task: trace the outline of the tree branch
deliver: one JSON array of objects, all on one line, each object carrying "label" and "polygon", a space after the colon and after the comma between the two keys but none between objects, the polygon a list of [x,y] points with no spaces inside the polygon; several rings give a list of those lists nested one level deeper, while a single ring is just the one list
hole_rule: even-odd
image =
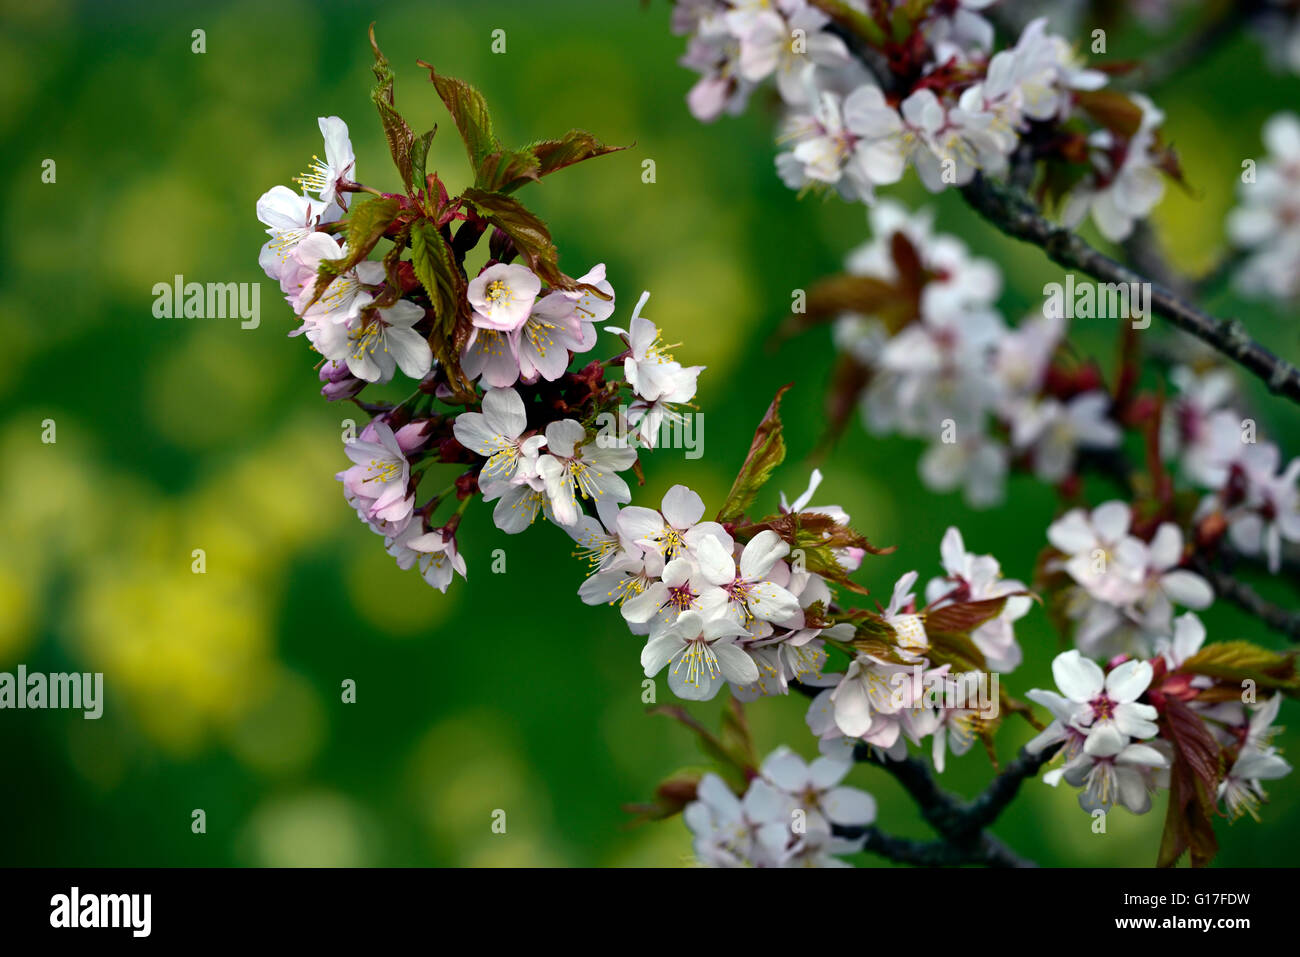
[{"label": "tree branch", "polygon": [[961,189],[963,196],[976,211],[1005,234],[1038,246],[1055,262],[1067,268],[1080,270],[1103,282],[1150,284],[1153,310],[1179,328],[1195,336],[1263,380],[1270,391],[1300,404],[1300,372],[1251,338],[1240,321],[1219,319],[1183,300],[1162,285],[1151,281],[1097,250],[1071,231],[1046,219],[1022,191],[977,174],[970,184]]},{"label": "tree branch", "polygon": [[863,840],[863,850],[883,857],[891,861],[925,867],[945,867],[971,864],[998,867],[1035,867],[1034,863],[1018,856],[995,838],[983,834],[983,840],[973,847],[957,845],[944,840],[926,842],[894,837],[885,834],[875,827],[850,827],[835,825],[832,830],[839,837]]},{"label": "tree branch", "polygon": [[965,829],[980,830],[991,825],[1017,795],[1023,781],[1036,776],[1041,768],[1053,758],[1059,749],[1058,745],[1044,749],[1037,754],[1032,754],[1023,748],[1012,762],[996,776],[984,792],[962,809],[962,822]]},{"label": "tree branch", "polygon": [[1195,565],[1197,571],[1208,580],[1216,595],[1255,617],[1293,642],[1300,642],[1300,612],[1290,611],[1263,598],[1249,585],[1240,581],[1227,572],[1210,566],[1207,562],[1200,562]]},{"label": "tree branch", "polygon": [[[911,854],[925,859],[908,861],[926,866],[950,866],[958,864],[979,864],[1002,867],[1033,867],[1035,863],[1019,856],[995,837],[985,831],[1016,796],[1023,781],[1034,776],[1056,753],[1060,746],[1048,748],[1036,755],[1022,749],[1016,759],[997,775],[984,792],[966,805],[936,784],[926,763],[912,756],[896,762],[880,756],[867,744],[859,743],[854,750],[855,760],[878,765],[895,777],[916,803],[924,818],[941,836],[942,840],[925,844],[906,842],[906,847],[894,846],[893,840],[877,833],[881,854],[895,860],[905,859],[889,856],[894,852]],[[867,850],[875,850],[868,841]]]}]

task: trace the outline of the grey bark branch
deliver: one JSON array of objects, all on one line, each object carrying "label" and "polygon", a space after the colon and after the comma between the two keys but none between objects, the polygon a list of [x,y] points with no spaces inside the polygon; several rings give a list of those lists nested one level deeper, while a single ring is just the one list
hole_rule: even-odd
[{"label": "grey bark branch", "polygon": [[1300,371],[1252,339],[1239,320],[1220,319],[1183,300],[1160,283],[1156,283],[1097,250],[1071,231],[1046,219],[1022,191],[978,175],[962,191],[964,198],[980,215],[1007,235],[1037,245],[1055,262],[1067,268],[1080,270],[1100,281],[1114,283],[1150,283],[1153,311],[1184,331],[1192,334],[1264,381],[1270,391],[1300,404]]},{"label": "grey bark branch", "polygon": [[[926,763],[910,755],[898,762],[881,757],[864,742],[855,747],[854,756],[858,761],[874,764],[889,772],[905,789],[921,811],[923,817],[941,836],[941,840],[923,844],[904,842],[875,833],[876,847],[869,839],[866,847],[894,860],[906,860],[926,866],[949,866],[957,864],[979,864],[998,867],[1033,867],[1035,863],[1018,855],[986,830],[1017,795],[1022,782],[1037,775],[1042,766],[1055,755],[1057,748],[1048,748],[1036,756],[1022,749],[1018,756],[998,774],[986,789],[970,803],[964,803],[937,785]],[[907,853],[915,859],[891,855]]]},{"label": "grey bark branch", "polygon": [[1300,642],[1300,612],[1288,610],[1262,597],[1248,584],[1239,580],[1227,572],[1213,567],[1206,562],[1197,563],[1196,570],[1208,580],[1217,597],[1222,598],[1255,617],[1293,642]]}]

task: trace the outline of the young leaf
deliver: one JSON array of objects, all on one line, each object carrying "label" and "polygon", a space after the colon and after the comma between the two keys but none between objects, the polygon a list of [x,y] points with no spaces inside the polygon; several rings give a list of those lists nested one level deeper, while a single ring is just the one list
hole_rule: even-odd
[{"label": "young leaf", "polygon": [[973,631],[1002,613],[1007,600],[1011,595],[989,599],[951,604],[925,614],[925,626],[928,635],[968,635]]},{"label": "young leaf", "polygon": [[537,181],[541,174],[538,159],[530,151],[497,150],[484,157],[476,172],[475,187],[490,192],[508,193],[529,182]]},{"label": "young leaf", "polygon": [[1300,694],[1300,678],[1296,672],[1296,651],[1277,653],[1245,641],[1230,641],[1207,645],[1183,663],[1180,670],[1189,673],[1205,675],[1234,683],[1252,679],[1258,687],[1278,689],[1292,698]]},{"label": "young leaf", "polygon": [[787,317],[777,335],[778,341],[791,337],[824,322],[831,321],[845,312],[874,317],[883,322],[890,333],[896,333],[920,315],[917,295],[902,286],[874,277],[838,274],[820,280],[809,289],[804,311]]},{"label": "young leaf", "polygon": [[437,318],[434,332],[449,337],[455,326],[459,311],[459,302],[463,295],[463,278],[452,261],[451,254],[437,228],[427,221],[412,223],[410,234],[413,271],[429,297]]},{"label": "young leaf", "polygon": [[718,522],[733,522],[739,519],[753,502],[762,486],[766,483],[774,469],[784,460],[786,452],[779,412],[779,408],[782,397],[791,386],[786,384],[778,390],[767,412],[755,432],[750,449],[737,477],[717,516]]},{"label": "young leaf", "polygon": [[558,139],[540,141],[531,145],[529,150],[539,163],[538,175],[543,176],[587,159],[619,151],[627,148],[608,146],[601,143],[591,134],[581,130],[573,129]]},{"label": "young leaf", "polygon": [[1143,118],[1142,108],[1125,94],[1112,90],[1074,91],[1075,100],[1095,121],[1118,135],[1128,138],[1133,136],[1139,129]]},{"label": "young leaf", "polygon": [[409,229],[413,271],[428,295],[436,317],[429,343],[434,356],[446,373],[450,385],[459,392],[470,393],[472,388],[460,372],[459,356],[462,344],[462,313],[467,311],[466,283],[439,231],[433,223],[426,220],[413,223]]},{"label": "young leaf", "polygon": [[486,103],[480,92],[473,86],[460,80],[438,74],[433,66],[421,60],[416,63],[430,71],[430,78],[453,120],[464,143],[472,166],[476,171],[488,155],[499,148],[492,130],[491,120]]},{"label": "young leaf", "polygon": [[371,95],[378,110],[393,160],[408,194],[412,194],[414,184],[424,184],[423,170],[434,131],[422,135],[418,140],[394,105],[394,75],[389,63],[377,45],[372,22],[369,33],[370,40],[375,59],[372,69],[377,81]]},{"label": "young leaf", "polygon": [[462,193],[461,199],[471,205],[476,213],[509,236],[518,252],[526,261],[530,269],[552,288],[573,289],[579,287],[576,282],[562,273],[558,267],[558,254],[545,223],[515,199],[502,193],[490,192],[470,187]]}]

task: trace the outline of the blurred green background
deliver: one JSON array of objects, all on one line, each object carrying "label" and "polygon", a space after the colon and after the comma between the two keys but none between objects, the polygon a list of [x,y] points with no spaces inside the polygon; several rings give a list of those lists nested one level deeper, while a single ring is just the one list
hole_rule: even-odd
[{"label": "blurred green background", "polygon": [[[569,273],[606,261],[624,320],[642,288],[682,361],[707,364],[698,399],[706,421],[704,458],[667,450],[646,458],[645,505],[684,481],[716,508],[777,385],[794,380],[785,408],[790,455],[760,508],[802,491],[822,423],[830,333],[820,329],[774,353],[765,346],[798,289],[838,267],[844,253],[867,236],[863,208],[795,198],[773,174],[772,115],[759,100],[744,117],[701,126],[682,102],[693,76],[676,65],[684,41],[669,34],[667,4],[628,1],[123,3],[2,0],[0,124],[4,139],[0,316],[8,349],[0,395],[0,670],[103,670],[108,704],[99,722],[58,711],[0,711],[0,863],[82,865],[684,865],[691,854],[680,820],[629,830],[619,805],[648,798],[657,780],[700,757],[686,731],[643,710],[638,644],[612,609],[583,607],[574,595],[583,573],[563,532],[543,525],[508,539],[478,507],[461,527],[470,576],[442,596],[399,569],[344,503],[333,473],[345,466],[339,435],[354,407],[323,402],[305,343],[284,338],[293,318],[255,262],[264,236],[253,211],[259,193],[298,174],[321,148],[315,117],[337,113],[350,124],[362,181],[392,190],[397,183],[370,99],[369,22],[398,74],[398,106],[418,129],[440,124],[430,163],[455,189],[468,184],[463,151],[416,57],[483,89],[504,142],[519,144],[579,126],[631,149],[560,173],[520,195],[549,222]],[[914,442],[874,440],[855,422],[831,458],[818,502],[839,502],[874,543],[898,545],[895,555],[869,560],[858,578],[881,596],[910,567],[934,574],[944,527],[957,522],[973,550],[995,552],[1009,576],[1028,578],[1055,506],[1052,492],[1029,479],[1013,480],[1008,505],[979,515],[918,485]],[[1170,190],[1155,220],[1178,263],[1201,270],[1215,259],[1242,159],[1257,154],[1261,122],[1296,99],[1297,80],[1268,74],[1256,43],[1242,37],[1156,93],[1195,194]],[[1095,836],[1071,792],[1031,783],[995,830],[1020,852],[1045,864],[1152,864],[1163,813],[1111,815],[1109,835]],[[261,328],[243,331],[235,320],[156,320],[151,287],[179,273],[194,282],[263,281]],[[1007,268],[1006,315],[1016,320],[1058,273],[1037,251],[1003,240],[949,195],[937,201],[940,224]],[[1264,822],[1221,826],[1222,865],[1289,864],[1300,827],[1300,779],[1273,783]],[[761,753],[785,742],[811,757],[800,697],[748,708]],[[1027,663],[1007,681],[1013,694],[1047,684],[1057,639],[1040,610],[1020,624]],[[1292,360],[1300,358],[1295,317],[1221,296],[1214,303]],[[881,826],[902,836],[928,834],[911,805],[883,773],[859,767],[852,780],[878,796]],[[1211,637],[1280,641],[1231,609],[1207,613]],[[951,763],[944,783],[972,795],[990,775],[987,757],[975,752]],[[1260,401],[1261,430],[1294,446],[1295,412]],[[1110,365],[1114,330],[1080,323],[1074,341]],[[1114,56],[1142,56],[1142,37],[1114,38]],[[1006,757],[1029,735],[1011,723],[999,738]],[[492,549],[506,548],[508,573],[490,574]],[[911,180],[896,194],[913,203],[931,202]],[[507,53],[490,53],[491,30],[506,30]],[[41,422],[57,421],[57,444],[41,444]],[[1258,582],[1288,605],[1294,595],[1279,582]],[[191,574],[194,548],[206,550],[207,574]],[[357,704],[340,702],[343,680],[357,681]],[[207,834],[190,832],[194,808],[207,812]],[[44,159],[57,161],[57,183],[40,182]],[[507,833],[491,833],[493,810],[507,811]],[[207,53],[191,53],[192,30],[205,30]],[[642,160],[655,159],[657,182],[642,183]],[[695,710],[713,722],[720,700]]]}]

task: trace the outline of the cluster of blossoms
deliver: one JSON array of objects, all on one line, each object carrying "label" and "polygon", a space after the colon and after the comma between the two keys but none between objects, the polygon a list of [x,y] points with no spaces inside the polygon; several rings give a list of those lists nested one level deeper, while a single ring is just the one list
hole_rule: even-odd
[{"label": "cluster of blossoms", "polygon": [[[928,443],[918,470],[925,485],[940,492],[961,488],[972,507],[1001,503],[1010,470],[1028,471],[1077,502],[1085,467],[1127,476],[1125,431],[1143,432],[1155,481],[1149,497],[1069,510],[1051,525],[1039,578],[1074,645],[1053,667],[1061,693],[1032,692],[1055,719],[1032,749],[1060,748],[1065,764],[1047,778],[1084,788],[1083,807],[1147,811],[1155,788],[1172,788],[1171,819],[1183,813],[1194,791],[1217,793],[1234,818],[1264,795],[1259,782],[1290,770],[1266,742],[1282,695],[1274,691],[1259,705],[1238,686],[1250,669],[1234,663],[1258,653],[1279,671],[1277,688],[1290,688],[1291,658],[1219,647],[1207,662],[1196,656],[1205,633],[1192,612],[1210,606],[1215,594],[1200,569],[1223,541],[1278,568],[1283,544],[1300,534],[1299,461],[1280,470],[1280,453],[1231,408],[1232,378],[1220,368],[1177,367],[1170,376],[1180,393],[1167,401],[1138,391],[1136,359],[1127,354],[1112,391],[1094,363],[1078,361],[1066,344],[1068,309],[1045,308],[1012,328],[998,311],[1001,274],[955,238],[935,233],[928,213],[914,215],[875,194],[913,167],[929,192],[1003,175],[1058,204],[1067,227],[1090,220],[1107,240],[1126,240],[1180,174],[1176,158],[1160,141],[1161,111],[1145,96],[1109,90],[1107,73],[1085,67],[1043,18],[1029,21],[1012,47],[995,52],[995,30],[981,14],[986,0],[943,3],[678,0],[672,27],[691,38],[683,63],[701,74],[687,105],[704,122],[742,110],[757,85],[771,78],[784,105],[777,170],[793,190],[828,190],[869,205],[872,239],[847,257],[845,272],[810,290],[801,323],[833,319],[843,375],[836,376],[832,426],[857,404],[873,434],[903,434]],[[880,615],[833,609],[814,645],[849,656],[849,670],[837,675],[821,669],[796,676],[804,688],[820,688],[807,718],[827,757],[842,759],[863,746],[893,760],[932,735],[934,766],[991,732],[991,723],[971,708],[935,707],[921,687],[957,688],[984,667],[1007,672],[1020,661],[1012,623],[1030,607],[1023,584],[1001,580],[996,559],[966,554],[959,532],[951,528],[942,546],[946,578],[926,588],[927,607],[917,609],[914,572],[899,581]],[[1230,224],[1236,242],[1254,251],[1240,279],[1246,288],[1276,296],[1294,295],[1292,186],[1300,166],[1300,125],[1284,116],[1265,131],[1270,156]],[[1172,844],[1204,862],[1209,817],[1188,814]],[[1176,462],[1182,482],[1210,493],[1198,508],[1175,495],[1160,460]],[[946,623],[964,618],[979,664],[953,654]],[[976,606],[996,596],[995,615],[945,614],[945,601]]]},{"label": "cluster of blossoms", "polygon": [[1047,538],[1060,557],[1049,558],[1045,570],[1067,574],[1071,582],[1059,594],[1067,617],[1074,621],[1073,641],[1080,650],[1095,658],[1124,654],[1150,655],[1157,641],[1171,633],[1175,604],[1200,611],[1212,605],[1215,594],[1202,576],[1182,567],[1185,557],[1183,534],[1174,522],[1159,523],[1147,542],[1133,533],[1130,505],[1121,501],[1109,501],[1088,512],[1080,507],[1069,511],[1047,528]]},{"label": "cluster of blossoms", "polygon": [[[930,4],[848,2],[836,5],[836,20],[808,0],[755,3],[748,0],[684,0],[676,6],[673,29],[691,36],[683,64],[702,74],[687,99],[694,116],[705,121],[743,109],[754,86],[771,77],[787,108],[779,140],[786,148],[775,158],[779,174],[791,189],[833,189],[848,200],[874,202],[875,187],[897,183],[910,164],[931,193],[969,183],[977,172],[1001,176],[1015,162],[1042,162],[1047,184],[1063,202],[1063,219],[1072,227],[1090,215],[1100,232],[1112,240],[1124,239],[1163,197],[1165,171],[1177,175],[1177,165],[1157,134],[1164,115],[1145,97],[1106,90],[1107,74],[1083,66],[1066,40],[1048,32],[1045,17],[1030,21],[1013,47],[993,53],[994,28],[978,13],[993,0]],[[860,57],[853,57],[840,34],[847,28],[869,49]]]},{"label": "cluster of blossoms", "polygon": [[1235,274],[1236,285],[1244,294],[1288,302],[1300,299],[1300,117],[1293,113],[1280,113],[1270,118],[1263,130],[1263,141],[1269,155],[1258,164],[1253,177],[1245,177],[1238,188],[1241,204],[1230,213],[1227,223],[1229,237],[1235,245],[1246,251],[1246,258]]},{"label": "cluster of blossoms", "polygon": [[1224,537],[1241,554],[1262,559],[1274,574],[1281,568],[1284,546],[1300,543],[1300,457],[1284,465],[1278,445],[1257,435],[1255,420],[1242,415],[1229,372],[1214,366],[1198,371],[1186,365],[1173,368],[1170,377],[1178,391],[1161,418],[1160,447],[1165,458],[1178,463],[1180,475],[1192,485],[1209,492],[1193,515],[1199,547],[1212,548]]},{"label": "cluster of blossoms", "polygon": [[[901,434],[929,442],[918,463],[920,478],[930,489],[944,493],[960,487],[972,507],[998,505],[1005,499],[1005,478],[1013,467],[1073,490],[1081,454],[1118,451],[1125,429],[1155,416],[1151,400],[1130,399],[1125,410],[1107,390],[1094,365],[1080,365],[1063,348],[1068,320],[1050,307],[1010,328],[994,306],[1002,280],[993,262],[971,257],[961,240],[933,232],[929,213],[908,214],[902,206],[884,199],[868,212],[873,238],[846,257],[846,274],[829,281],[864,305],[835,316],[834,337],[837,348],[862,372],[851,379],[866,425],[875,435]],[[1238,411],[1233,374],[1220,365],[1175,365],[1169,378],[1178,391],[1159,411],[1158,444],[1164,459],[1178,465],[1178,476],[1190,487],[1211,492],[1192,519],[1200,546],[1210,546],[1224,534],[1241,554],[1266,558],[1271,571],[1279,568],[1284,543],[1300,543],[1300,458],[1284,465],[1278,446],[1257,436],[1254,421]],[[1182,561],[1180,537],[1174,550]]]},{"label": "cluster of blossoms", "polygon": [[[556,269],[554,248],[535,239],[546,228],[510,195],[516,186],[583,159],[612,151],[581,131],[511,154],[513,164],[500,164],[459,197],[450,197],[435,172],[422,175],[412,150],[416,140],[396,113],[380,110],[407,193],[382,193],[359,182],[347,125],[336,116],[319,119],[326,155],[296,180],[303,193],[279,185],[260,197],[256,210],[270,237],[258,258],[301,322],[291,335],[303,335],[321,359],[322,396],[331,401],[351,400],[372,416],[345,445],[352,466],[338,474],[347,500],[403,569],[415,566],[430,585],[443,591],[467,568],[456,536],[463,511],[476,496],[494,503],[493,520],[506,533],[521,532],[541,514],[581,539],[598,520],[584,512],[585,501],[610,517],[632,496],[622,474],[636,465],[638,448],[654,448],[662,425],[675,422],[694,396],[701,367],[684,367],[667,353],[656,325],[641,314],[644,296],[625,330],[602,325],[615,311],[615,295],[602,264],[573,280]],[[473,159],[485,147],[504,153],[483,129],[465,127],[466,105],[486,108],[471,86],[430,73],[452,113]],[[401,402],[362,402],[363,389],[393,381],[398,372],[412,380],[416,390]],[[614,355],[570,372],[574,358],[595,349],[604,327]],[[424,479],[446,465],[460,472],[444,490],[421,495]],[[377,95],[391,103],[392,75],[376,46]],[[485,235],[490,238],[487,260],[471,278],[465,258]],[[368,257],[382,239],[392,243],[381,261]],[[434,520],[437,510],[451,502],[460,503],[445,521]],[[606,368],[621,366],[625,381],[606,379]]]},{"label": "cluster of blossoms", "polygon": [[[1076,650],[1060,653],[1052,664],[1053,675],[1059,691],[1033,690],[1027,696],[1049,710],[1054,721],[1026,747],[1033,753],[1058,745],[1065,764],[1043,775],[1045,783],[1056,787],[1062,780],[1081,789],[1078,802],[1086,811],[1107,810],[1118,803],[1137,815],[1151,809],[1153,793],[1171,786],[1170,770],[1178,746],[1203,745],[1224,768],[1214,793],[1232,820],[1248,813],[1258,821],[1258,806],[1267,796],[1260,782],[1285,777],[1292,769],[1270,742],[1280,729],[1275,724],[1283,696],[1276,692],[1262,702],[1245,701],[1238,682],[1218,681],[1192,667],[1206,637],[1205,627],[1192,612],[1178,617],[1150,660],[1125,656],[1115,659],[1106,670]],[[1176,722],[1168,718],[1174,712],[1187,719]]]},{"label": "cluster of blossoms", "polygon": [[[919,608],[913,591],[918,575],[910,571],[895,583],[888,605],[879,616],[854,614],[858,634],[868,638],[853,642],[847,671],[813,676],[804,683],[822,688],[810,705],[806,721],[827,755],[844,755],[860,740],[895,760],[905,755],[908,741],[919,746],[928,737],[936,770],[943,771],[947,750],[963,755],[979,737],[990,734],[1001,706],[996,683],[989,685],[986,669],[1007,674],[1019,664],[1022,655],[1014,635],[1014,623],[1029,611],[1031,601],[1022,583],[1002,578],[999,564],[992,556],[967,553],[960,531],[950,527],[940,545],[944,574],[929,581],[925,589],[926,604]],[[975,668],[960,668],[946,643],[955,621],[964,621],[966,634],[981,660]]]},{"label": "cluster of blossoms", "polygon": [[871,824],[875,817],[875,800],[866,792],[840,784],[852,767],[852,763],[822,756],[809,763],[784,746],[770,754],[739,798],[720,776],[710,771],[699,780],[696,799],[686,806],[682,816],[693,835],[694,852],[699,863],[714,867],[839,867],[850,866],[837,856],[860,850],[861,840],[836,835],[835,827],[860,829]]},{"label": "cluster of blossoms", "polygon": [[929,213],[909,214],[901,205],[883,199],[869,213],[873,239],[849,254],[841,287],[853,291],[862,307],[836,317],[835,345],[864,372],[860,400],[864,420],[875,435],[898,433],[930,442],[919,463],[920,478],[934,491],[948,491],[962,486],[967,502],[976,508],[999,504],[1005,498],[1005,477],[1013,461],[1048,482],[1061,482],[1073,472],[1079,450],[1110,450],[1120,445],[1121,431],[1112,419],[1111,402],[1092,367],[1073,368],[1055,360],[1066,331],[1066,319],[1060,312],[1026,319],[1017,327],[1008,327],[995,304],[1001,289],[1001,274],[991,261],[971,257],[964,243],[952,236],[934,233]]},{"label": "cluster of blossoms", "polygon": [[[776,394],[726,499],[710,519],[698,493],[675,484],[655,509],[635,504],[625,476],[694,397],[701,368],[672,358],[641,296],[624,329],[611,327],[616,294],[601,264],[575,279],[562,273],[546,225],[512,195],[525,184],[610,150],[582,131],[508,151],[492,135],[485,102],[472,87],[429,70],[475,168],[475,184],[453,198],[425,163],[432,132],[417,137],[393,107],[393,73],[375,45],[376,103],[405,193],[385,193],[359,182],[347,127],[336,116],[319,120],[327,155],[298,180],[302,193],[276,186],[257,202],[269,236],[259,262],[280,287],[319,363],[324,398],[351,401],[371,419],[345,446],[352,465],[338,474],[346,500],[399,564],[443,592],[468,569],[457,536],[466,507],[481,498],[501,532],[518,534],[542,516],[571,536],[590,571],[577,593],[587,605],[613,605],[641,644],[640,667],[687,701],[731,695],[732,732],[712,745],[736,774],[679,777],[661,810],[684,813],[700,862],[724,866],[835,866],[862,845],[876,812],[870,795],[840,784],[856,759],[901,760],[910,744],[928,748],[936,770],[980,740],[991,753],[1001,710],[1029,711],[998,691],[998,677],[1021,663],[1015,625],[1032,607],[1026,585],[1003,577],[995,557],[970,553],[956,527],[942,537],[942,570],[917,595],[918,572],[902,575],[883,609],[850,607],[843,596],[867,591],[849,578],[875,549],[839,506],[811,504],[822,479],[766,517],[747,514],[786,454]],[[1295,690],[1294,660],[1248,646],[1204,659],[1199,621],[1173,607],[1205,608],[1213,597],[1205,580],[1188,568],[1179,524],[1134,523],[1129,506],[1111,502],[1088,515],[1071,511],[1052,526],[1045,575],[1060,578],[1078,646],[1054,667],[1061,694],[1033,693],[1056,719],[1034,747],[1060,747],[1067,762],[1054,779],[1085,787],[1084,807],[1147,809],[1149,791],[1168,780],[1173,808],[1198,786],[1220,796],[1231,813],[1255,812],[1264,781],[1290,771],[1269,743],[1280,690]],[[1070,473],[1080,450],[1113,448],[1119,437],[1110,399],[1087,372],[1054,365],[1062,322],[1034,319],[1009,332],[996,312],[997,270],[895,206],[883,202],[872,212],[877,239],[853,255],[850,278],[873,307],[841,322],[840,339],[872,371],[864,408],[878,426],[923,435],[922,422],[948,419],[998,479],[1018,459],[1054,482]],[[1198,468],[1212,492],[1198,524],[1277,560],[1280,540],[1296,540],[1295,463],[1275,482],[1276,462],[1219,454],[1222,397],[1188,382],[1166,452]],[[693,52],[723,57],[691,102],[725,109],[750,84],[775,71],[792,97],[808,85],[808,65],[785,56],[786,31],[798,28],[832,76],[845,48],[818,12],[802,2],[726,3],[707,0],[678,7],[697,32]],[[926,12],[917,50],[899,52],[896,74],[926,62],[929,50],[954,51],[920,88],[946,98],[982,69],[1007,81],[981,93],[986,113],[1005,98],[1019,131],[1044,97],[1090,85],[1036,26],[1021,41],[1049,69],[1035,79],[1016,61],[961,53],[984,48],[976,2]],[[823,754],[810,764],[784,748],[757,764],[739,703],[795,691],[813,696],[806,720]],[[1260,707],[1239,706],[1233,680],[1248,673],[1274,692]],[[362,395],[402,374],[415,388],[398,402]],[[952,484],[967,461],[923,469]],[[975,500],[996,498],[984,476],[967,489]],[[606,333],[611,355],[580,364]],[[488,238],[481,266],[466,260]]]}]

